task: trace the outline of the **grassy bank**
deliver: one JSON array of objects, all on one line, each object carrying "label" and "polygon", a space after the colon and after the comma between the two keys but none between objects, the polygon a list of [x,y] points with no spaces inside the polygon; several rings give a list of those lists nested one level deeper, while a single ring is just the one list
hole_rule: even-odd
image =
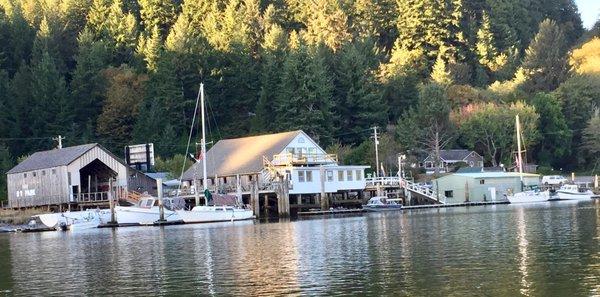
[{"label": "grassy bank", "polygon": [[28,223],[31,216],[49,212],[45,207],[44,209],[38,208],[21,210],[4,209],[0,209],[0,223],[15,225],[24,224]]}]

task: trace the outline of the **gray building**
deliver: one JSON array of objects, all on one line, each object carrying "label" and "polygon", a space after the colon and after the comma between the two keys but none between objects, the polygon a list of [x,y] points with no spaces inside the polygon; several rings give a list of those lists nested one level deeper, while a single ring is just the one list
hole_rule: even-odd
[{"label": "gray building", "polygon": [[108,203],[109,179],[113,179],[113,192],[117,199],[127,199],[130,191],[155,193],[155,181],[142,173],[128,166],[120,159],[98,144],[94,143],[34,153],[25,160],[7,172],[7,182],[9,206],[13,208],[51,205],[82,204],[102,205]]},{"label": "gray building", "polygon": [[450,172],[456,164],[463,163],[470,167],[484,167],[484,158],[476,152],[462,149],[452,149],[450,150],[441,150],[439,156],[439,162],[436,162],[436,159],[433,154],[429,154],[421,163],[421,167],[425,168],[427,174],[431,174],[435,172],[435,164],[438,163],[438,172],[443,173]]},{"label": "gray building", "polygon": [[[476,173],[457,173],[444,176],[433,181],[433,189],[447,198],[446,203],[461,203],[467,201],[475,202],[476,201],[495,201],[507,199],[504,196],[509,193],[514,193],[521,192],[522,188],[520,174],[512,172],[480,172]],[[525,174],[523,176],[523,186],[528,187],[540,186],[540,176],[535,174]]]}]

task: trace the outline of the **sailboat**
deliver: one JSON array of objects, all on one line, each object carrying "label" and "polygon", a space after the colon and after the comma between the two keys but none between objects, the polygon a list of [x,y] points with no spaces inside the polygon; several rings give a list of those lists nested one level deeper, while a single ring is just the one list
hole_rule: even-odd
[{"label": "sailboat", "polygon": [[[518,203],[523,203],[542,202],[549,201],[550,197],[550,194],[548,190],[544,191],[540,191],[539,189],[530,189],[532,190],[523,191],[512,195],[508,195],[507,198],[511,204]],[[515,122],[516,120],[517,148],[518,149],[517,156],[517,165],[519,170],[521,187],[523,187],[523,173],[522,150],[521,145],[522,137],[520,127],[519,115],[516,115]]]},{"label": "sailboat", "polygon": [[[205,117],[204,86],[201,82],[200,87],[200,93],[201,123],[202,131],[201,148],[203,176],[203,190],[205,198],[205,205],[197,205],[190,210],[177,210],[175,211],[179,218],[185,223],[203,223],[212,222],[233,221],[253,219],[254,217],[253,212],[254,211],[237,206],[221,206],[209,205],[209,202],[212,195],[207,187],[207,171],[206,138]],[[198,195],[198,186],[196,183],[196,195]],[[199,199],[196,199],[198,204]],[[197,183],[197,180],[193,181]]]}]

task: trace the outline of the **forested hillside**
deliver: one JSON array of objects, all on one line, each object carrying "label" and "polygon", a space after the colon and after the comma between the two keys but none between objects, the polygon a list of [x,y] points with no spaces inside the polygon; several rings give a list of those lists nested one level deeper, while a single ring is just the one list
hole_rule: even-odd
[{"label": "forested hillside", "polygon": [[126,144],[154,142],[161,159],[183,153],[200,81],[205,83],[213,139],[303,128],[346,162],[373,162],[369,127],[377,125],[383,129],[381,144],[383,158],[390,168],[395,164],[395,154],[402,151],[415,156],[436,146],[476,149],[490,165],[510,164],[514,143],[514,114],[522,116],[529,159],[547,167],[598,170],[600,85],[600,28],[585,32],[573,0],[272,0],[0,0],[0,172],[13,165],[17,158],[54,145],[51,136],[66,135],[66,145],[97,141],[120,155]]}]

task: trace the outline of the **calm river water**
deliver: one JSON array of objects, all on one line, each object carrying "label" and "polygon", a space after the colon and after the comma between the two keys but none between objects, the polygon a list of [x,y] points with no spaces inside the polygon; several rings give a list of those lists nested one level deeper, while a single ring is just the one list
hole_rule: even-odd
[{"label": "calm river water", "polygon": [[57,232],[12,234],[0,234],[0,295],[38,296],[61,295],[128,295],[132,296],[183,295],[251,296],[256,295],[323,295],[512,296],[521,295],[544,296],[600,296],[600,201],[575,203],[569,202],[522,205],[507,205],[371,214],[350,217],[306,220],[274,223],[257,223],[253,222],[156,227],[140,227],[90,230],[78,233]]}]

